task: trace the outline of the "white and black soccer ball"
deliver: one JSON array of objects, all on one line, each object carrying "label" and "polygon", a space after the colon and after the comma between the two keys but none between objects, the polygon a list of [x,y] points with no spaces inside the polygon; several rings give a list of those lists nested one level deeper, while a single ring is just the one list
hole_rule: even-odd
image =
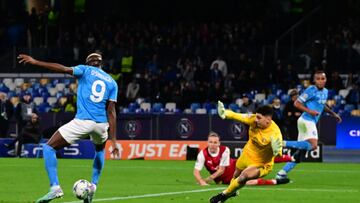
[{"label": "white and black soccer ball", "polygon": [[83,179],[79,179],[81,180],[76,181],[73,186],[73,193],[78,199],[82,200],[87,198],[89,193],[90,193],[90,189],[91,183],[88,181]]}]

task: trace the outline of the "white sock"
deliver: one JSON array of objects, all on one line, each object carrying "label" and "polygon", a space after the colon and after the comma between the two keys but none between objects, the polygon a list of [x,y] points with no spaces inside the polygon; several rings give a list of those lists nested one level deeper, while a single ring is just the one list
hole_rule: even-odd
[{"label": "white sock", "polygon": [[50,190],[54,190],[61,189],[60,185],[54,185],[50,187]]},{"label": "white sock", "polygon": [[286,175],[287,174],[285,170],[281,169],[278,173],[280,175]]}]

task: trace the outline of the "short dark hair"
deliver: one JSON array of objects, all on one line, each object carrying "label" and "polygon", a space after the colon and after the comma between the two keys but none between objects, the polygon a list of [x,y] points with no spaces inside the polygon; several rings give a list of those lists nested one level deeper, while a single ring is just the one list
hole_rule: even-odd
[{"label": "short dark hair", "polygon": [[101,67],[102,65],[102,56],[100,54],[96,53],[92,53],[88,55],[86,59],[86,65],[94,66],[97,67]]},{"label": "short dark hair", "polygon": [[314,75],[319,74],[325,74],[325,71],[323,70],[317,70],[314,74]]},{"label": "short dark hair", "polygon": [[292,89],[294,90],[291,90],[289,95],[292,97],[293,96],[298,95],[298,91],[296,89]]},{"label": "short dark hair", "polygon": [[256,109],[256,113],[262,114],[264,116],[268,116],[272,117],[274,112],[272,107],[269,105],[263,105],[265,106],[261,106]]},{"label": "short dark hair", "polygon": [[218,135],[219,134],[213,131],[210,131],[208,137],[218,137],[220,141],[220,136]]}]

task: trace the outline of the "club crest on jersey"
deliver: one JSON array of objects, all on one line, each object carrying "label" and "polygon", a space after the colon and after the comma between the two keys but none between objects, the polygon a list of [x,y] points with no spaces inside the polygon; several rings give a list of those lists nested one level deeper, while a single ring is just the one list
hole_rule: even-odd
[{"label": "club crest on jersey", "polygon": [[305,100],[308,98],[308,94],[304,93],[301,97]]}]

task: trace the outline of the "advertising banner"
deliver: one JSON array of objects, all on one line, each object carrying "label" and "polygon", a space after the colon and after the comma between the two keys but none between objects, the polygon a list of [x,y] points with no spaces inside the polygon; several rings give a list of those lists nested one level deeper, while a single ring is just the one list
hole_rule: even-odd
[{"label": "advertising banner", "polygon": [[117,132],[117,139],[124,140],[141,140],[156,139],[152,136],[154,135],[154,130],[156,130],[152,127],[154,126],[153,121],[155,117],[151,114],[130,114],[122,116],[121,115],[118,119]]},{"label": "advertising banner", "polygon": [[[95,152],[95,150],[93,144],[90,140],[83,140],[81,141],[64,148],[65,149],[59,150],[56,155],[60,158],[66,158],[89,159],[93,159]],[[24,144],[23,147],[21,154],[22,157],[34,158],[38,158],[42,157],[42,145],[47,142],[44,139],[43,142],[39,144]],[[0,157],[11,157],[15,156],[15,149],[13,148],[8,149],[4,147],[0,147]],[[7,139],[0,139],[0,146],[1,146],[5,143],[9,143],[14,139],[10,138],[5,138]]]},{"label": "advertising banner", "polygon": [[[201,149],[206,147],[207,141],[168,141],[152,140],[154,141],[148,140],[124,140],[122,141],[118,141],[117,145],[120,150],[120,159],[134,159],[157,160],[185,160],[186,158],[187,147],[197,148]],[[107,142],[106,147],[106,159],[117,158],[119,157],[114,157],[111,153],[112,149],[113,149],[110,142]]]},{"label": "advertising banner", "polygon": [[211,130],[218,133],[221,136],[221,140],[234,141],[246,141],[248,138],[248,126],[242,123],[235,121],[229,120],[225,120],[221,119],[218,115],[212,115],[211,118]]},{"label": "advertising banner", "polygon": [[163,115],[158,117],[159,121],[158,122],[158,130],[159,134],[158,139],[165,140],[206,140],[209,132],[209,116],[205,114],[182,114],[180,115]]},{"label": "advertising banner", "polygon": [[360,149],[360,117],[345,117],[342,122],[337,125],[336,134],[336,148],[341,149]]}]

